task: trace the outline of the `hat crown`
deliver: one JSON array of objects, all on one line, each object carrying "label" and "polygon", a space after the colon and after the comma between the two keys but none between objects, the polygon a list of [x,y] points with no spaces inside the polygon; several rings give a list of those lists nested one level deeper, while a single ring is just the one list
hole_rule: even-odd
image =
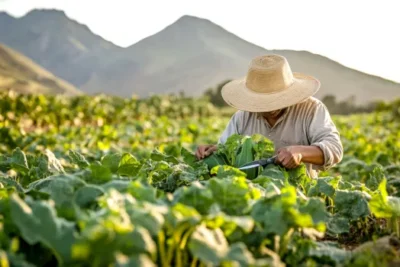
[{"label": "hat crown", "polygon": [[293,73],[289,64],[285,57],[278,55],[265,55],[254,58],[251,62],[247,73],[246,80],[246,86],[248,89],[258,93],[272,93],[281,91],[286,89],[292,85],[294,81]]}]

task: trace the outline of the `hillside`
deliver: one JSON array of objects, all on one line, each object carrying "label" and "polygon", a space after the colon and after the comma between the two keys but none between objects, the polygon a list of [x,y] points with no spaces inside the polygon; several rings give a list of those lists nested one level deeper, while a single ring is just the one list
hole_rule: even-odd
[{"label": "hillside", "polygon": [[[67,80],[76,86],[78,86],[85,82],[92,74],[108,52],[119,49],[119,47],[91,32],[87,26],[79,23],[67,17],[63,11],[55,10],[36,9],[31,11],[24,16],[20,18],[7,19],[8,23],[0,23],[0,41],[27,56],[37,63],[61,78]],[[0,17],[11,17],[6,13],[0,13]],[[102,56],[96,56],[97,53]]]},{"label": "hillside", "polygon": [[[151,93],[166,93],[183,91],[188,95],[200,95],[206,88],[214,86],[224,80],[240,77],[246,74],[247,68],[251,58],[258,55],[270,53],[277,53],[287,57],[294,71],[302,72],[314,75],[322,81],[322,87],[316,96],[320,98],[328,94],[334,94],[339,101],[354,95],[357,103],[363,103],[377,99],[387,100],[400,95],[400,84],[354,70],[340,64],[325,57],[305,51],[276,50],[270,51],[250,43],[240,38],[208,20],[189,16],[183,16],[174,23],[156,34],[144,39],[128,48],[121,59],[131,58],[135,60],[135,64],[129,65],[120,63],[118,59],[94,79],[85,84],[83,88],[91,93],[97,90],[104,84],[114,88],[118,88],[121,95],[130,95],[133,89],[138,95],[147,95]],[[107,76],[108,70],[121,68],[121,71],[117,77]]]},{"label": "hillside", "polygon": [[400,96],[400,84],[351,69],[323,56],[304,51],[279,50],[269,51],[246,41],[208,20],[191,16],[183,16],[157,33],[142,40],[127,48],[118,47],[90,31],[87,27],[67,17],[63,12],[55,10],[34,10],[20,18],[6,18],[10,31],[5,35],[0,35],[0,40],[27,55],[59,77],[67,80],[87,93],[105,93],[123,96],[130,96],[134,94],[141,96],[147,96],[154,93],[176,93],[182,91],[187,95],[195,96],[225,80],[245,76],[250,60],[255,56],[270,53],[278,53],[287,57],[294,71],[302,72],[313,75],[321,80],[322,88],[316,96],[320,98],[328,94],[335,95],[338,101],[352,96],[356,96],[356,103],[363,103],[377,99],[386,100]]},{"label": "hillside", "polygon": [[63,94],[66,95],[76,95],[83,94],[73,86],[65,81],[60,79],[38,65],[28,58],[4,45],[0,44],[0,90],[7,90],[11,89],[18,92],[25,93]]}]

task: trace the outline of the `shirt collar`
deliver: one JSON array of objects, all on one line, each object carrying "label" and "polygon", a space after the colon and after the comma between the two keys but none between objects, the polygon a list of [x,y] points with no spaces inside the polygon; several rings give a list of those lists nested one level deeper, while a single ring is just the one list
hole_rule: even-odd
[{"label": "shirt collar", "polygon": [[[286,118],[288,114],[292,108],[291,106],[284,108],[283,114],[281,116],[277,121],[275,125],[273,126],[275,127]],[[256,113],[256,115],[257,119],[261,120],[265,120],[266,122],[266,120],[262,115],[261,113]]]}]

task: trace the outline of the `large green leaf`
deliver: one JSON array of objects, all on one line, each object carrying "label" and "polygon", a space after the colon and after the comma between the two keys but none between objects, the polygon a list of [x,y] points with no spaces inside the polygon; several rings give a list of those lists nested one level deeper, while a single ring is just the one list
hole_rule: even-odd
[{"label": "large green leaf", "polygon": [[65,173],[64,169],[61,163],[56,157],[53,152],[48,149],[45,150],[45,155],[47,159],[47,168],[50,173],[55,174],[61,173]]},{"label": "large green leaf", "polygon": [[340,265],[345,263],[345,262],[351,258],[352,254],[351,252],[346,250],[339,247],[338,244],[331,242],[315,242],[315,247],[309,250],[308,255],[312,257],[317,258],[323,261],[327,264],[336,264]]},{"label": "large green leaf", "polygon": [[76,151],[70,149],[69,154],[68,154],[72,162],[78,165],[80,169],[81,168],[84,168],[89,167],[90,164],[89,163],[83,155]]},{"label": "large green leaf", "polygon": [[316,184],[310,188],[307,194],[309,196],[326,196],[333,197],[341,179],[340,175],[339,177],[325,177],[317,178],[316,180]]},{"label": "large green leaf", "polygon": [[102,165],[108,167],[111,171],[112,173],[116,173],[118,170],[119,166],[122,156],[118,153],[113,153],[105,155],[102,159],[101,162]]},{"label": "large green leaf", "polygon": [[132,267],[141,266],[152,267],[156,267],[156,264],[145,254],[141,254],[129,256],[123,255],[125,254],[117,253],[116,256],[115,263],[115,267]]},{"label": "large green leaf", "polygon": [[134,156],[129,153],[124,153],[121,158],[119,163],[117,172],[119,175],[132,177],[136,176],[141,167],[140,163]]},{"label": "large green leaf", "polygon": [[314,201],[310,202],[304,209],[312,211],[314,218],[309,214],[301,212],[298,208],[297,197],[295,188],[291,186],[282,188],[281,194],[273,195],[270,197],[258,200],[251,210],[251,214],[255,221],[261,224],[264,234],[276,234],[282,236],[288,232],[292,227],[297,228],[297,227],[310,228],[318,226],[313,221],[313,219],[318,221],[322,218],[320,210],[322,208]]},{"label": "large green leaf", "polygon": [[16,181],[13,179],[9,177],[0,177],[0,182],[3,186],[8,187],[13,187],[19,192],[24,192],[24,190],[22,186]]},{"label": "large green leaf", "polygon": [[75,192],[73,197],[75,204],[82,208],[86,208],[95,203],[98,197],[104,194],[104,190],[100,187],[95,185],[87,185],[80,188]]},{"label": "large green leaf", "polygon": [[211,190],[205,187],[198,182],[194,182],[188,187],[182,187],[175,191],[174,196],[174,201],[179,202],[191,206],[195,208],[202,214],[207,214],[210,208],[214,203],[214,198]]},{"label": "large green leaf", "polygon": [[24,152],[19,148],[16,148],[12,153],[11,160],[10,158],[11,167],[18,172],[20,172],[24,174],[28,172],[29,170],[29,168],[26,156]]},{"label": "large green leaf", "polygon": [[208,229],[203,225],[199,225],[195,230],[191,236],[188,246],[191,252],[194,256],[207,263],[215,265],[219,265],[222,260],[223,260],[229,251],[229,245],[221,230],[217,228],[218,229]]},{"label": "large green leaf", "polygon": [[349,233],[350,231],[350,219],[346,217],[340,217],[340,215],[334,215],[336,216],[331,216],[327,221],[327,231],[331,233],[332,234],[338,234]]},{"label": "large green leaf", "polygon": [[[241,167],[246,164],[252,162],[254,159],[254,155],[253,142],[251,138],[252,137],[246,137],[242,143],[241,147],[240,147],[236,156],[235,163],[234,167]],[[252,169],[243,170],[243,171],[248,179],[253,179],[256,177],[257,173],[257,168],[250,168]]]},{"label": "large green leaf", "polygon": [[219,205],[223,211],[230,215],[242,215],[249,212],[251,202],[255,200],[260,198],[262,194],[260,189],[254,187],[249,183],[247,181],[245,177],[234,177],[231,179],[227,178],[221,179],[213,178],[208,181],[207,188],[211,190],[213,197],[214,201],[219,204]]},{"label": "large green leaf", "polygon": [[338,215],[343,216],[352,220],[356,220],[360,218],[368,216],[370,212],[366,195],[360,191],[336,190],[336,194],[334,200],[335,205],[335,209]]},{"label": "large green leaf", "polygon": [[90,165],[90,168],[92,172],[92,179],[98,183],[103,183],[108,181],[112,179],[112,173],[109,167],[95,162]]},{"label": "large green leaf", "polygon": [[326,211],[326,207],[324,201],[319,198],[309,198],[306,203],[299,208],[299,212],[310,214],[313,220],[314,224],[317,224],[321,222],[325,222],[329,215],[330,214]]},{"label": "large green leaf", "polygon": [[71,248],[77,238],[77,234],[75,231],[75,224],[73,223],[57,217],[54,207],[51,206],[51,202],[39,201],[33,201],[28,198],[25,203],[17,194],[13,194],[10,199],[11,211],[12,220],[19,229],[22,237],[28,244],[33,245],[39,242],[51,250],[57,258],[59,264],[68,266],[71,260]]}]

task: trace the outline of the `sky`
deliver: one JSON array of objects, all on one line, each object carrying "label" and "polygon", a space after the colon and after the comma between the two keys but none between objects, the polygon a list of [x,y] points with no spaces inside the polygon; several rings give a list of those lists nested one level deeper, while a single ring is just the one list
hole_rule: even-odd
[{"label": "sky", "polygon": [[324,0],[249,0],[245,1],[231,0],[203,0],[199,1],[189,0],[111,0],[0,0],[0,10],[18,17],[35,8],[54,8],[62,10],[71,18],[88,26],[93,32],[118,45],[124,47],[131,45],[140,40],[161,30],[185,14],[208,19],[244,39],[267,49],[282,49],[305,50],[328,57],[346,66],[368,73],[400,82],[400,0],[336,0],[332,1]]}]

